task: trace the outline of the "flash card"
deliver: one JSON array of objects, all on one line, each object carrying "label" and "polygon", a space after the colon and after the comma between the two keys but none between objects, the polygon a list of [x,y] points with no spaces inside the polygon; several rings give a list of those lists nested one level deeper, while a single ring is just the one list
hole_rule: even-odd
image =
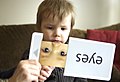
[{"label": "flash card", "polygon": [[43,65],[51,66],[60,67],[64,68],[65,67],[65,63],[67,54],[68,45],[66,44],[60,43],[56,42],[58,43],[54,42],[42,41],[40,52],[40,63]]},{"label": "flash card", "polygon": [[78,77],[94,79],[103,80],[108,80],[106,81],[110,80],[111,76],[113,62],[115,50],[115,44],[109,43],[100,42],[96,41],[82,39],[74,38],[70,37],[69,41],[69,45],[67,46],[69,46],[67,54],[65,69],[64,74],[65,76],[69,76]]},{"label": "flash card", "polygon": [[32,35],[31,43],[30,48],[29,59],[34,59],[39,61],[39,56],[41,44],[43,37],[43,33],[34,32]]},{"label": "flash card", "polygon": [[64,72],[64,76],[68,76],[77,77],[93,79],[102,80],[106,80],[106,81],[110,80],[111,76],[112,69],[114,57],[115,49],[115,44],[109,43],[101,42],[90,40],[83,39],[70,37],[69,40],[69,44],[58,43],[56,42],[42,41],[43,35],[42,33],[35,32],[34,34],[33,32],[31,43],[30,50],[29,59],[35,59],[39,61],[41,65],[43,65],[59,67],[65,68]]},{"label": "flash card", "polygon": [[34,59],[39,61],[41,65],[45,65],[50,66],[60,67],[64,68],[65,66],[66,57],[67,53],[68,45],[66,44],[47,41],[42,41],[43,35],[42,33],[34,32],[32,35],[31,45],[30,50],[29,59]]}]

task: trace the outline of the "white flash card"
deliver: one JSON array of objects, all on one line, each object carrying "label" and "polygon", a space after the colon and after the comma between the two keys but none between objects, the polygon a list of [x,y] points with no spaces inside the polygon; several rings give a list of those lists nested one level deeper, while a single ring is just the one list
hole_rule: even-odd
[{"label": "white flash card", "polygon": [[65,68],[64,75],[67,76],[79,77],[86,78],[102,80],[106,80],[106,81],[110,80],[111,76],[112,69],[114,56],[115,50],[115,44],[102,42],[95,41],[82,39],[74,38],[70,37],[69,42],[67,55]]},{"label": "white flash card", "polygon": [[30,47],[29,59],[34,59],[39,61],[39,56],[41,44],[43,37],[43,33],[35,32],[32,34],[31,46]]}]

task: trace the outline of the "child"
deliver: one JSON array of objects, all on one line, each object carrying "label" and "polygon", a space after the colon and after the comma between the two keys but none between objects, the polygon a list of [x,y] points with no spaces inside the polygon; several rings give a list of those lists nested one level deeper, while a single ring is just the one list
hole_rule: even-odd
[{"label": "child", "polygon": [[[69,35],[70,32],[74,25],[74,12],[72,4],[66,0],[44,0],[41,4],[38,9],[37,18],[37,23],[36,21],[37,27],[37,31],[38,31],[44,34],[43,39],[45,41],[50,41],[60,43],[66,43],[68,39]],[[38,61],[32,60],[21,60],[21,61],[18,65],[14,73],[11,78],[7,81],[12,82],[39,82],[37,81],[44,82],[42,81],[49,82],[87,82],[87,80],[85,79],[73,77],[69,77],[63,76],[64,69],[62,68],[46,66],[41,66],[41,65]],[[28,51],[24,54],[23,59],[29,58],[28,57],[29,51]]]}]

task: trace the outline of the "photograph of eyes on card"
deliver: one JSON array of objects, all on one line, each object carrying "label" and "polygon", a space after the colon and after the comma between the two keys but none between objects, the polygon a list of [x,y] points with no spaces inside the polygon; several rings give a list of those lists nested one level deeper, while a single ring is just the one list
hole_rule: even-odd
[{"label": "photograph of eyes on card", "polygon": [[53,66],[57,67],[61,67],[64,68],[65,66],[66,57],[67,53],[68,45],[66,44],[54,42],[42,41],[41,44],[39,60],[42,65]]}]

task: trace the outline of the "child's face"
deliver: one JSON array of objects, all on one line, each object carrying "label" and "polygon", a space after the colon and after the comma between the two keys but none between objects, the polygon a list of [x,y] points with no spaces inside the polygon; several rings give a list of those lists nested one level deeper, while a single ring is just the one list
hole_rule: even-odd
[{"label": "child's face", "polygon": [[54,19],[52,15],[51,15],[48,17],[44,17],[44,18],[41,23],[41,31],[44,35],[43,34],[43,38],[45,41],[60,42],[65,43],[67,41],[71,28],[71,15],[72,14],[68,15],[64,18],[63,19],[62,21],[59,21],[58,17],[55,16]]}]

